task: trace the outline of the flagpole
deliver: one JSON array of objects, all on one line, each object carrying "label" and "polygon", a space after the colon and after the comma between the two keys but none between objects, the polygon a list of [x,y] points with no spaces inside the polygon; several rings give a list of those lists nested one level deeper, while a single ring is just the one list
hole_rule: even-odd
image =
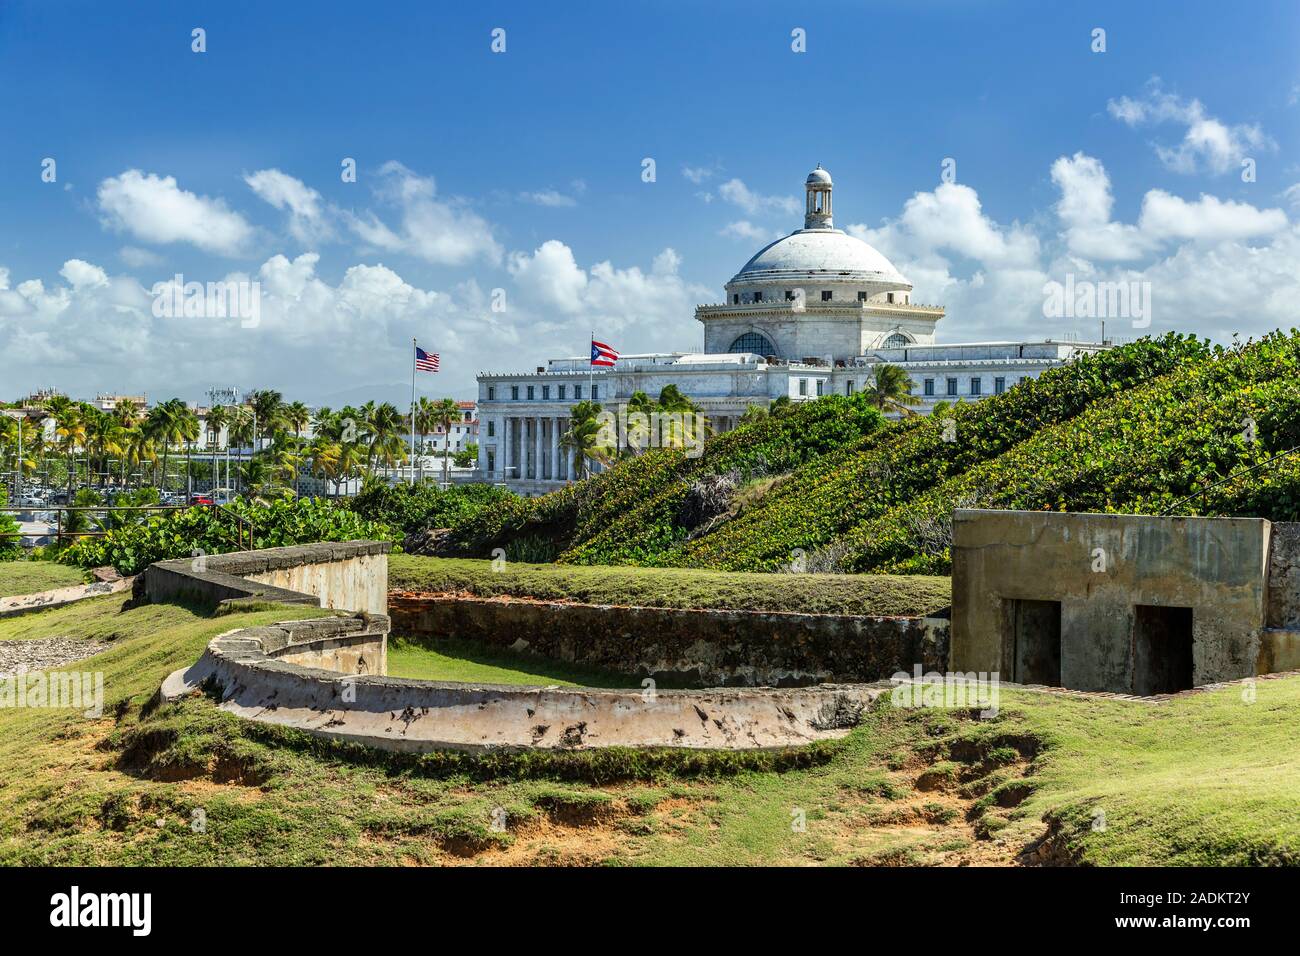
[{"label": "flagpole", "polygon": [[415,392],[416,370],[416,358],[418,345],[417,340],[413,336],[412,365],[412,381],[410,415],[410,424],[411,428],[410,441],[411,456],[408,464],[410,468],[410,478],[409,485],[414,486],[414,466],[415,446],[414,442],[415,432]]}]

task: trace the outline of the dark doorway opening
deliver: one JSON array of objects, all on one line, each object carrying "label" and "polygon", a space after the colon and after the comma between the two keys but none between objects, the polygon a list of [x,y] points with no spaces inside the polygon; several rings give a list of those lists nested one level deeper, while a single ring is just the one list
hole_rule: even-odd
[{"label": "dark doorway opening", "polygon": [[1012,679],[1015,683],[1061,686],[1061,604],[1057,601],[1029,600],[1011,600],[1009,604],[1011,633]]},{"label": "dark doorway opening", "polygon": [[1193,688],[1193,660],[1192,609],[1185,607],[1166,607],[1139,605],[1135,607],[1134,632],[1134,693],[1142,696],[1177,692]]}]

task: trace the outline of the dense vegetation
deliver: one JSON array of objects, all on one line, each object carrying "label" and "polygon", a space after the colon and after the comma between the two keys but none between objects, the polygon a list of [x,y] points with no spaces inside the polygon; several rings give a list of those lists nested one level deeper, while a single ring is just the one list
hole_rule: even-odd
[{"label": "dense vegetation", "polygon": [[225,509],[198,507],[171,512],[115,528],[100,536],[83,538],[64,549],[60,557],[62,562],[88,568],[110,564],[123,574],[135,574],[156,561],[199,554],[214,554],[240,549],[240,532],[233,515],[251,524],[254,548],[266,548],[314,542],[389,538],[389,528],[325,500],[283,498],[268,502],[238,500]]},{"label": "dense vegetation", "polygon": [[[564,558],[575,563],[645,563],[686,535],[686,527],[722,520],[740,488],[761,484],[884,429],[885,420],[865,396],[832,396],[754,420],[736,431],[708,440],[704,455],[692,458],[681,449],[656,449],[619,461],[614,468],[535,500],[513,497],[484,509],[480,514],[453,526],[459,548],[481,555],[500,545],[512,560],[546,561],[567,550]],[[608,562],[591,560],[596,552]]]},{"label": "dense vegetation", "polygon": [[[767,571],[793,566],[808,570],[946,572],[950,511],[957,506],[1110,510],[1163,509],[1210,483],[1299,443],[1293,383],[1300,339],[1277,333],[1257,343],[1225,350],[1173,333],[1080,359],[979,403],[954,405],[929,418],[910,418],[885,426],[865,401],[832,396],[754,421],[708,442],[704,456],[691,460],[672,452],[649,453],[555,494],[492,506],[455,527],[455,542],[469,555],[500,546],[512,558],[588,564],[631,564]],[[1263,470],[1255,480],[1228,484],[1179,507],[1183,513],[1252,514],[1282,519],[1300,516],[1294,464]]]},{"label": "dense vegetation", "polygon": [[446,593],[464,592],[486,597],[506,595],[530,597],[543,600],[630,606],[785,611],[828,614],[920,615],[946,607],[951,603],[950,579],[943,577],[915,576],[859,576],[808,574],[771,575],[686,569],[646,569],[619,567],[574,567],[456,559],[444,559],[394,554],[389,561],[389,582],[391,588]]},{"label": "dense vegetation", "polygon": [[484,484],[453,485],[444,489],[432,481],[424,480],[409,484],[391,485],[382,481],[367,482],[360,493],[350,500],[349,508],[364,519],[388,525],[398,535],[410,535],[426,529],[446,528],[453,524],[471,520],[488,504],[499,504],[515,496],[503,488]]}]

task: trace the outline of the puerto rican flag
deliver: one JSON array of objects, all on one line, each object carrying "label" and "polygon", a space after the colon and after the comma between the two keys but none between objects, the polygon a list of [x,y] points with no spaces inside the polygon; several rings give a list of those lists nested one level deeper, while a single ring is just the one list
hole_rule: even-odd
[{"label": "puerto rican flag", "polygon": [[432,372],[438,372],[439,368],[440,358],[438,353],[429,353],[416,346],[415,351],[415,369]]},{"label": "puerto rican flag", "polygon": [[590,365],[595,366],[603,366],[610,367],[614,366],[620,354],[610,346],[592,339]]}]

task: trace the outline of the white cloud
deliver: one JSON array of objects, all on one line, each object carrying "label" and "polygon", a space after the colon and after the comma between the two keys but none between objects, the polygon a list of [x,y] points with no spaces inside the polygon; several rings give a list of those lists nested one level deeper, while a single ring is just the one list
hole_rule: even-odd
[{"label": "white cloud", "polygon": [[108,279],[106,272],[101,268],[79,259],[71,259],[66,261],[60,273],[71,285],[76,290],[107,285]]},{"label": "white cloud", "polygon": [[[1294,325],[1294,302],[1300,299],[1300,228],[1277,209],[1264,209],[1207,195],[1188,201],[1158,189],[1148,190],[1136,225],[1114,221],[1109,179],[1100,161],[1081,153],[1055,161],[1051,176],[1061,194],[1055,208],[1061,232],[1053,237],[1049,223],[1035,228],[998,223],[980,211],[974,189],[967,196],[941,187],[908,200],[901,215],[876,229],[854,224],[846,230],[878,247],[914,283],[913,301],[943,304],[948,313],[937,329],[941,342],[1058,337],[1071,333],[1092,340],[1100,334],[1100,320],[1043,318],[1044,284],[1074,275],[1075,280],[1150,282],[1153,321],[1149,328],[1130,328],[1128,320],[1107,321],[1107,334],[1135,336],[1175,329],[1228,340],[1235,331],[1244,337]],[[975,264],[963,269],[950,259],[951,251],[967,255]]]},{"label": "white cloud", "polygon": [[1150,81],[1140,98],[1121,97],[1108,102],[1108,110],[1113,117],[1131,127],[1172,123],[1185,127],[1183,139],[1177,146],[1156,145],[1156,153],[1169,169],[1182,173],[1193,173],[1203,169],[1220,174],[1239,167],[1242,160],[1253,153],[1275,151],[1278,145],[1256,124],[1229,125],[1207,113],[1203,104],[1197,99],[1186,100],[1164,90],[1158,76]]},{"label": "white cloud", "polygon": [[1017,223],[1002,227],[984,214],[977,192],[965,184],[943,183],[931,192],[918,192],[907,201],[900,217],[875,230],[861,225],[849,225],[846,231],[880,248],[886,254],[946,263],[940,252],[955,253],[987,266],[1014,268],[1033,262],[1038,255],[1038,241],[1031,231]]},{"label": "white cloud", "polygon": [[547,240],[530,255],[520,252],[513,253],[507,266],[516,283],[524,292],[533,296],[540,302],[569,314],[576,313],[581,307],[581,298],[588,285],[587,275],[577,264],[571,249],[559,240]]},{"label": "white cloud", "polygon": [[262,199],[278,210],[289,210],[289,231],[294,238],[305,244],[318,242],[330,236],[332,231],[325,217],[326,211],[320,194],[300,180],[275,168],[257,171],[244,177],[246,184]]},{"label": "white cloud", "polygon": [[1055,208],[1058,216],[1066,228],[1065,234],[1070,251],[1089,259],[1104,260],[1129,260],[1141,256],[1151,248],[1151,242],[1134,226],[1112,222],[1110,218],[1113,202],[1109,177],[1100,161],[1079,151],[1071,157],[1060,156],[1051,166],[1051,177],[1062,195]]},{"label": "white cloud", "polygon": [[719,168],[716,164],[711,166],[692,166],[684,163],[681,167],[681,172],[684,178],[696,185],[700,185],[706,180],[711,178],[718,172]]},{"label": "white cloud", "polygon": [[1190,202],[1158,189],[1147,191],[1143,201],[1138,226],[1141,231],[1155,239],[1170,239],[1217,240],[1250,238],[1271,234],[1286,228],[1289,220],[1281,209],[1260,209],[1245,203],[1221,200],[1211,195],[1202,194],[1198,201]]},{"label": "white cloud", "polygon": [[768,243],[784,234],[778,231],[761,227],[754,224],[747,220],[740,220],[729,223],[720,230],[720,235],[743,240],[752,243]]},{"label": "white cloud", "polygon": [[420,177],[397,161],[389,161],[379,170],[380,182],[377,192],[381,199],[399,209],[400,224],[392,229],[371,212],[364,217],[350,217],[350,226],[364,242],[380,249],[408,254],[438,265],[461,265],[479,259],[494,263],[500,262],[503,251],[493,234],[491,225],[462,202],[438,200],[433,177]]},{"label": "white cloud", "polygon": [[142,241],[159,244],[185,242],[211,253],[232,257],[246,254],[255,232],[242,216],[228,209],[224,201],[182,190],[173,176],[162,177],[131,168],[118,176],[102,180],[97,191],[98,206],[106,224],[115,229],[127,232]]},{"label": "white cloud", "polygon": [[796,214],[802,209],[801,205],[794,197],[759,194],[753,191],[739,178],[733,178],[721,184],[718,188],[719,195],[725,200],[737,206],[750,215],[757,215],[770,212],[777,212],[785,214]]},{"label": "white cloud", "polygon": [[577,204],[576,199],[553,189],[531,192],[521,192],[519,196],[520,200],[526,202],[546,207],[571,207]]}]

